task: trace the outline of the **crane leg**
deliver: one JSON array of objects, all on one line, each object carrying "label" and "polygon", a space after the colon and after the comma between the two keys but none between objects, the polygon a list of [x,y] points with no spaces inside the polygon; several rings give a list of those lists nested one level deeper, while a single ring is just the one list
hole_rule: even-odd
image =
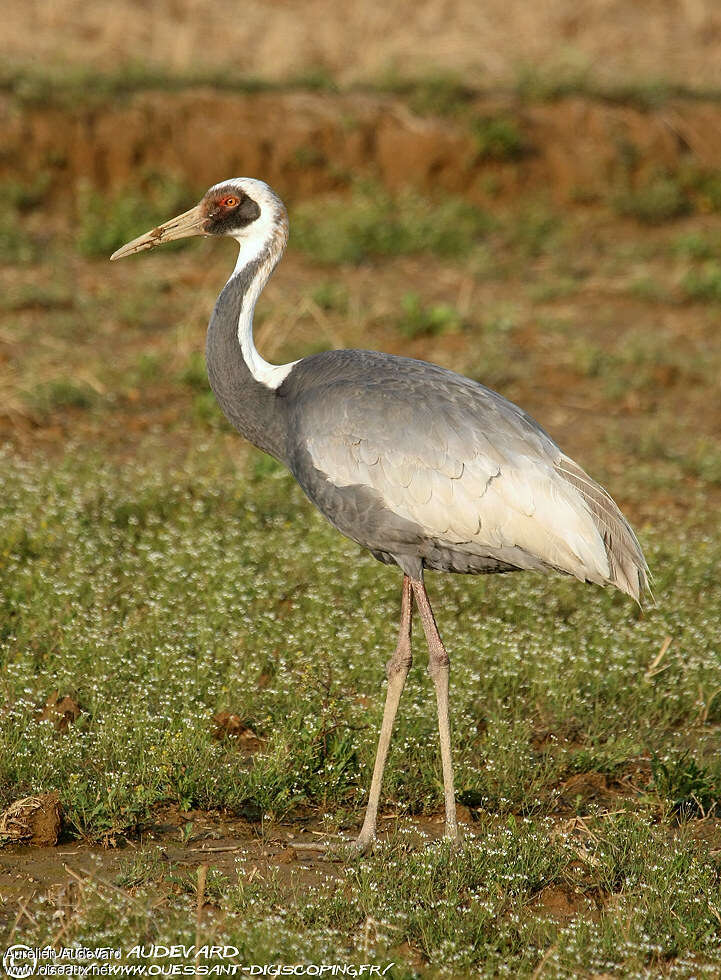
[{"label": "crane leg", "polygon": [[400,626],[396,649],[386,668],[388,684],[383,718],[372,778],[370,792],[363,825],[355,846],[360,852],[364,852],[375,838],[377,815],[383,775],[388,753],[392,730],[398,706],[408,673],[412,663],[411,639],[412,621],[412,594],[410,578],[404,574],[402,592]]},{"label": "crane leg", "polygon": [[445,827],[445,836],[453,841],[459,841],[454,790],[449,713],[449,658],[440,636],[424,583],[422,580],[412,580],[412,588],[425,634],[429,650],[429,664],[428,669],[436,690],[437,708],[444,788],[446,822]]}]

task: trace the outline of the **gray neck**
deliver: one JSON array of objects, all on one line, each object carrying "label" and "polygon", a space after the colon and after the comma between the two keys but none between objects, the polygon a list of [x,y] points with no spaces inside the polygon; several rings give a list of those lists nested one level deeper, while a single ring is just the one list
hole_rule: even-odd
[{"label": "gray neck", "polygon": [[242,315],[249,320],[248,331],[252,330],[252,308],[275,263],[269,262],[267,254],[253,260],[241,268],[237,268],[218,298],[208,328],[206,340],[206,360],[210,385],[224,414],[235,428],[251,443],[280,460],[286,461],[286,424],[284,408],[275,388],[256,380],[244,356],[239,339],[239,325]]}]

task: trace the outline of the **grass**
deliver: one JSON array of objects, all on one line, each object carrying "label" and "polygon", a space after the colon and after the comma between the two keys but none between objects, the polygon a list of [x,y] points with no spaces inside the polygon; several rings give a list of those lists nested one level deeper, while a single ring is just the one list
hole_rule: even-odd
[{"label": "grass", "polygon": [[121,191],[111,197],[99,194],[87,186],[81,186],[76,196],[76,208],[78,217],[76,237],[76,248],[81,255],[105,260],[119,247],[155,225],[188,208],[200,196],[180,182],[150,174],[141,186]]},{"label": "grass", "polygon": [[371,86],[372,90],[391,94],[402,97],[407,101],[412,111],[420,115],[430,115],[456,117],[465,112],[478,93],[471,88],[457,74],[446,72],[432,72],[425,76],[412,78],[399,75],[391,70],[381,77]]},{"label": "grass", "polygon": [[721,95],[718,89],[686,86],[662,77],[653,78],[629,79],[616,83],[601,80],[593,73],[589,64],[570,50],[569,55],[561,58],[555,63],[541,64],[520,64],[517,69],[514,90],[520,99],[529,102],[551,102],[570,97],[583,97],[619,105],[630,105],[642,111],[656,111],[673,98],[718,101]]},{"label": "grass", "polygon": [[17,208],[12,201],[0,200],[0,260],[5,263],[29,265],[36,261],[40,251],[36,238],[23,227],[18,220]]},{"label": "grass", "polygon": [[[393,195],[371,182],[357,182],[349,198],[333,196],[298,205],[292,212],[292,246],[319,263],[360,263],[373,258],[425,253],[448,259],[464,257],[486,238],[495,223],[487,213],[457,197],[443,196],[430,204],[425,197],[410,191]],[[141,181],[110,196],[100,194],[88,187],[80,187],[76,195],[77,229],[75,246],[79,254],[89,258],[105,259],[121,245],[161,221],[187,208],[202,192],[190,190],[180,181],[150,173]],[[323,309],[341,308],[343,300],[337,286],[331,283],[318,286],[312,297]]]},{"label": "grass", "polygon": [[327,312],[336,312],[344,314],[348,311],[348,293],[346,287],[341,283],[328,280],[317,285],[311,292],[311,299],[323,310]]},{"label": "grass", "polygon": [[[362,558],[313,512],[287,474],[254,456],[241,474],[212,449],[177,467],[112,466],[77,453],[59,466],[7,460],[1,517],[3,697],[8,707],[0,723],[0,790],[4,802],[40,790],[59,790],[71,833],[97,840],[132,832],[160,803],[184,810],[222,808],[274,820],[304,808],[331,815],[340,827],[363,806],[380,719],[382,666],[392,640],[398,575]],[[690,955],[715,964],[718,951],[719,876],[713,858],[694,838],[691,805],[713,813],[721,795],[716,715],[699,719],[699,692],[719,689],[721,664],[707,656],[721,628],[721,615],[712,585],[721,555],[720,542],[670,530],[648,541],[660,604],[641,619],[621,597],[560,579],[523,577],[484,582],[432,575],[431,587],[453,663],[453,717],[458,798],[472,800],[479,819],[459,856],[400,833],[370,859],[355,861],[312,888],[280,886],[271,879],[216,881],[216,903],[229,916],[229,940],[263,961],[328,951],[345,956],[370,918],[373,955],[390,960],[403,942],[448,975],[470,970],[526,976],[547,952],[556,972],[618,968],[630,977],[671,960],[680,971]],[[434,813],[440,802],[430,683],[418,669],[410,677],[383,797],[401,813]],[[135,892],[129,905],[104,890],[89,895],[69,934],[80,941],[107,921],[100,934],[130,936],[135,913],[182,870],[159,866],[153,854],[123,871],[118,882]],[[650,758],[643,797],[617,798],[622,815],[602,816],[592,809],[582,836],[557,822],[558,787],[576,771],[622,774]],[[237,712],[265,741],[253,758],[212,736],[212,715],[223,708]],[[55,688],[73,695],[83,714],[64,737],[35,719],[38,708]],[[149,933],[159,942],[184,934],[179,899],[172,899]],[[579,915],[561,925],[542,904],[555,888],[575,894]],[[645,680],[664,634],[672,636],[675,650],[663,670]],[[42,935],[43,908],[24,936]],[[532,735],[542,728],[558,735],[540,746]],[[687,821],[675,829],[672,813]]]},{"label": "grass", "polygon": [[[222,90],[251,93],[271,90],[278,87],[265,80],[236,73],[225,68],[218,70],[210,68],[174,73],[165,67],[140,61],[125,64],[117,70],[103,72],[80,65],[48,65],[40,69],[32,67],[7,65],[0,75],[0,91],[8,92],[21,104],[37,104],[68,108],[75,107],[79,104],[98,105],[113,99],[125,98],[142,91],[165,91],[170,92],[209,86]],[[288,87],[307,88],[311,90],[322,88],[320,73],[312,72],[289,80]]]},{"label": "grass", "polygon": [[192,403],[191,410],[193,418],[199,423],[221,429],[230,430],[229,424],[223,415],[209,386],[204,355],[196,351],[191,353],[186,364],[178,376],[178,380],[192,392]]},{"label": "grass", "polygon": [[685,816],[705,816],[708,809],[713,809],[721,797],[721,784],[717,784],[717,777],[713,775],[705,768],[698,765],[687,750],[674,759],[664,762],[652,759],[653,787],[660,795],[672,803],[672,812]]},{"label": "grass", "polygon": [[721,255],[721,237],[716,234],[711,234],[691,232],[679,236],[673,244],[673,252],[682,257],[692,260],[706,260]]},{"label": "grass", "polygon": [[[7,474],[0,551],[3,557],[5,701],[0,779],[4,800],[43,789],[58,788],[75,831],[91,837],[131,829],[160,801],[183,807],[251,807],[279,818],[301,804],[322,809],[361,805],[373,755],[381,699],[361,707],[357,697],[376,693],[394,619],[396,575],[356,556],[311,510],[283,470],[261,471],[243,479],[213,454],[179,471],[111,467],[75,455],[60,468],[4,463]],[[704,656],[719,625],[719,608],[705,586],[719,559],[719,543],[708,541],[700,551],[682,537],[673,539],[671,564],[651,550],[651,564],[659,570],[663,607],[640,620],[620,597],[560,580],[522,577],[479,585],[463,578],[432,577],[448,647],[454,651],[454,701],[459,795],[469,793],[488,812],[547,812],[559,777],[584,765],[591,745],[595,771],[616,771],[620,759],[674,758],[680,735],[700,739],[695,764],[711,787],[721,773],[703,724],[697,724],[699,690],[718,687],[720,666]],[[426,745],[434,729],[427,682],[419,672],[412,677],[401,742],[389,769],[388,794],[415,813],[438,806],[438,761]],[[250,768],[236,750],[212,739],[211,714],[228,708],[248,720],[268,745]],[[34,720],[34,712],[55,688],[72,694],[85,713],[65,739]],[[563,732],[572,723],[583,731],[584,748],[531,749],[532,724]],[[663,635],[673,635],[678,654],[652,685],[641,681]],[[671,597],[663,589],[668,565],[684,584]],[[289,583],[295,593],[291,615],[282,614]],[[688,602],[696,609],[693,623],[683,616]],[[363,597],[378,594],[374,612]],[[338,631],[343,635],[343,657],[338,660]],[[363,617],[351,614],[358,602],[366,609]]]},{"label": "grass", "polygon": [[[635,185],[626,180],[627,185],[611,194],[612,205],[619,215],[635,218],[641,224],[658,225],[684,217],[695,211],[702,213],[718,212],[721,208],[721,177],[718,170],[707,170],[690,167],[682,167],[675,173],[658,173]],[[685,245],[682,236],[680,249],[698,258],[699,242],[687,241]],[[627,170],[630,174],[638,163],[634,150],[630,147]]]},{"label": "grass", "polygon": [[479,209],[457,198],[447,197],[430,206],[425,198],[411,191],[392,196],[374,184],[358,184],[354,190],[350,201],[346,198],[326,198],[321,205],[316,201],[296,207],[291,217],[293,232],[292,245],[321,263],[359,263],[372,258],[407,254],[428,253],[445,258],[457,258],[466,254],[486,236],[493,223],[488,215]]},{"label": "grass", "polygon": [[[368,788],[382,711],[383,667],[393,643],[399,584],[397,572],[374,562],[323,522],[279,464],[241,446],[214,405],[201,353],[204,323],[234,258],[230,247],[207,242],[194,254],[158,252],[128,264],[100,265],[103,250],[185,207],[188,201],[154,182],[131,221],[113,199],[97,200],[85,254],[57,219],[47,228],[42,261],[19,259],[2,270],[5,314],[0,340],[13,373],[0,373],[8,448],[0,460],[0,807],[25,794],[56,789],[65,811],[65,844],[93,859],[64,912],[44,885],[29,884],[15,940],[40,945],[63,926],[63,943],[195,942],[198,860],[209,864],[203,932],[237,946],[243,962],[394,962],[390,976],[715,976],[719,969],[719,849],[721,682],[717,577],[721,545],[715,533],[721,466],[715,430],[719,358],[714,296],[683,304],[684,276],[708,274],[718,257],[716,239],[698,216],[656,226],[618,221],[611,212],[564,212],[527,198],[489,218],[457,204],[358,188],[309,234],[310,212],[293,214],[291,252],[260,300],[259,348],[278,362],[327,335],[338,346],[370,346],[439,360],[500,389],[528,408],[630,509],[654,571],[658,605],[642,614],[622,596],[559,577],[507,576],[482,579],[428,575],[429,586],[452,660],[452,717],[458,801],[467,808],[466,845],[456,856],[434,841],[442,800],[433,695],[420,636],[391,751],[383,796],[385,843],[367,859],[274,863],[279,821],[348,834],[357,831]],[[64,735],[37,715],[53,691],[73,697],[81,714]],[[221,835],[246,828],[236,858],[203,849],[203,822],[215,810]],[[257,735],[259,749],[216,735],[215,714],[229,710]],[[19,230],[34,239],[39,206],[12,192],[5,199]],[[155,845],[147,832],[169,806],[181,825]],[[32,873],[33,852],[2,851],[16,873]],[[10,928],[20,908],[11,896],[0,908]]]},{"label": "grass", "polygon": [[634,218],[642,223],[652,225],[659,224],[685,216],[692,211],[693,205],[689,196],[676,178],[668,175],[661,175],[636,188],[629,188],[616,194],[613,204],[620,215]]},{"label": "grass", "polygon": [[[445,846],[430,846],[413,835],[399,834],[370,859],[352,863],[336,874],[315,876],[311,884],[298,873],[283,885],[277,874],[249,879],[243,867],[237,884],[211,867],[206,886],[206,897],[227,917],[221,931],[214,929],[219,944],[237,949],[230,962],[273,963],[317,962],[393,964],[387,976],[409,980],[421,968],[427,976],[530,977],[543,960],[545,976],[560,977],[602,973],[635,977],[666,974],[680,977],[711,976],[718,965],[718,927],[719,881],[708,853],[685,834],[678,834],[679,853],[669,849],[669,837],[654,826],[637,826],[619,817],[590,823],[587,835],[559,832],[549,845],[547,825],[526,819],[481,829],[462,853],[453,856]],[[79,941],[93,939],[109,946],[124,946],[127,935],[143,936],[146,945],[166,942],[168,935],[187,946],[197,941],[191,908],[198,882],[188,871],[141,853],[123,864],[115,885],[130,889],[123,894],[83,881],[82,910],[72,923],[70,935]],[[587,919],[558,920],[548,899],[569,894],[593,913]],[[39,909],[32,935],[41,936],[53,910]],[[158,882],[177,896],[173,902],[158,901]],[[162,957],[156,963],[170,968],[174,955]],[[415,967],[406,959],[408,949],[415,951]],[[225,962],[217,953],[213,963]]]},{"label": "grass", "polygon": [[510,214],[500,229],[506,251],[516,255],[523,261],[536,258],[557,249],[559,241],[563,233],[563,217],[558,210],[552,208],[542,200],[524,201],[520,207]]},{"label": "grass", "polygon": [[449,332],[457,332],[463,328],[463,319],[457,310],[447,304],[424,305],[421,298],[417,292],[408,292],[401,299],[402,313],[396,322],[396,329],[406,337],[413,338],[424,336],[436,336]]},{"label": "grass", "polygon": [[[404,98],[414,112],[423,115],[464,116],[475,99],[484,94],[482,87],[471,86],[457,73],[437,69],[411,77],[389,70],[375,79],[355,82],[345,88],[324,65],[318,65],[276,81],[241,73],[225,66],[220,69],[202,64],[194,69],[175,72],[162,65],[141,61],[125,63],[119,68],[102,71],[80,65],[46,64],[41,67],[14,64],[10,60],[0,72],[0,91],[10,94],[22,105],[50,105],[65,109],[82,105],[97,106],[113,99],[122,99],[144,91],[176,92],[200,87],[247,94],[270,91],[305,91],[329,93],[364,91],[389,93]],[[544,66],[519,64],[506,93],[525,102],[548,102],[570,97],[580,97],[634,107],[644,111],[658,110],[673,98],[718,101],[721,97],[719,89],[686,86],[663,78],[628,80],[615,84],[599,80],[585,63],[572,56]]]},{"label": "grass", "polygon": [[509,161],[519,159],[528,152],[527,142],[519,128],[517,121],[508,115],[478,117],[471,122],[471,129],[476,142],[478,154],[481,160]]},{"label": "grass", "polygon": [[[711,379],[708,365],[701,359],[680,350],[665,350],[657,343],[649,343],[648,337],[631,330],[613,353],[584,340],[572,341],[567,350],[568,362],[587,377],[597,379],[607,399],[616,400],[633,395],[637,397],[644,395],[651,400],[660,390],[697,384],[702,378]],[[697,458],[690,444],[684,454],[684,466],[693,467]],[[655,296],[654,303],[660,303],[662,298]],[[716,454],[710,454],[709,459],[713,459]]]},{"label": "grass", "polygon": [[74,298],[70,289],[63,283],[50,283],[28,283],[7,292],[2,298],[2,306],[5,312],[14,312],[26,310],[41,310],[50,311],[66,309],[72,309],[74,305]]},{"label": "grass", "polygon": [[712,169],[702,169],[690,167],[681,171],[680,178],[687,192],[693,196],[696,205],[701,212],[706,213],[721,211],[721,171]]},{"label": "grass", "polygon": [[699,267],[689,270],[683,278],[681,285],[682,292],[687,299],[695,301],[716,303],[721,302],[721,264],[717,261],[708,261]]},{"label": "grass", "polygon": [[31,409],[42,417],[49,417],[56,411],[71,408],[79,408],[84,409],[92,406],[97,397],[96,392],[86,384],[80,384],[71,378],[58,377],[38,385],[27,395],[27,400]]}]

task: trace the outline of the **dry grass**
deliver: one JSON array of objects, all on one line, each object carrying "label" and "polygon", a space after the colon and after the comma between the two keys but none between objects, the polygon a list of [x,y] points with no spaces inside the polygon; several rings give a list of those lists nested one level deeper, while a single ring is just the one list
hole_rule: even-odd
[{"label": "dry grass", "polygon": [[140,17],[134,3],[100,0],[90,5],[65,0],[52,4],[34,3],[30,19],[27,4],[12,0],[4,8],[3,41],[15,60],[102,66],[142,62],[181,72],[200,67],[235,69],[241,59],[247,75],[276,79],[317,74],[319,68],[343,81],[378,79],[391,71],[397,76],[427,75],[429,67],[481,86],[515,83],[521,75],[526,89],[543,92],[587,84],[590,77],[616,86],[651,79],[705,88],[721,88],[721,14],[714,0],[660,5],[650,0],[629,4],[586,4],[581,8],[571,0],[559,0],[536,6],[522,2],[458,0],[443,4],[435,0],[420,5],[407,0],[388,5],[376,1],[345,9],[329,0],[309,0],[302,5],[272,4],[257,0],[245,4],[240,18],[234,0],[221,0],[201,9],[190,0],[164,0]]}]

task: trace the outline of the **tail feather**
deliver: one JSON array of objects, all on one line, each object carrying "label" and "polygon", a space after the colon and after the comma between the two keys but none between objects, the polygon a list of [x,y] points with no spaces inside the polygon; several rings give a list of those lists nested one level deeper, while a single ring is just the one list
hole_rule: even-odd
[{"label": "tail feather", "polygon": [[641,604],[646,593],[652,598],[649,582],[650,573],[640,545],[632,528],[609,494],[569,457],[562,455],[555,465],[558,472],[580,493],[587,505],[602,537],[606,551],[610,570],[609,581]]}]

